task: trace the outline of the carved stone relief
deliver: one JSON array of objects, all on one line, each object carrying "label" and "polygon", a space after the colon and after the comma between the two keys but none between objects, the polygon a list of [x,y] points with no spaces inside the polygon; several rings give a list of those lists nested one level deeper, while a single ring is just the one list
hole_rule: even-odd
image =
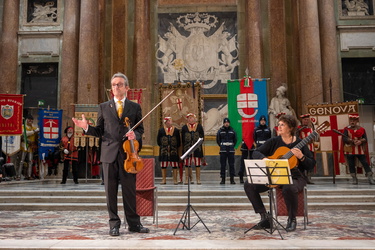
[{"label": "carved stone relief", "polygon": [[169,83],[178,82],[194,82],[199,81],[203,83],[204,94],[226,94],[226,80],[238,78],[238,48],[236,22],[236,13],[197,13],[159,14],[158,41],[156,45],[156,55],[158,66],[158,78],[159,82]]},{"label": "carved stone relief", "polygon": [[36,25],[41,24],[47,24],[56,23],[58,19],[58,10],[57,5],[58,1],[56,0],[27,0],[27,13],[26,18],[27,18],[26,22],[29,24],[32,24]]},{"label": "carved stone relief", "polygon": [[374,5],[373,0],[339,0],[340,8],[339,7],[340,13],[340,17],[349,18],[366,18],[373,17],[374,15]]}]

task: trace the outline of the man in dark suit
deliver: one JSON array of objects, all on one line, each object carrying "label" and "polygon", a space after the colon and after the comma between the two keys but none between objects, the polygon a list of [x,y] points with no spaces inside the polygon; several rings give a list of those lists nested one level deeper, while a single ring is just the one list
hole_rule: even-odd
[{"label": "man in dark suit", "polygon": [[127,129],[124,123],[124,119],[128,116],[131,127],[138,123],[142,118],[142,113],[140,105],[130,101],[126,98],[129,87],[129,83],[127,77],[121,73],[115,73],[111,80],[111,87],[114,97],[109,101],[100,104],[99,107],[97,123],[95,127],[89,125],[83,114],[81,120],[73,118],[72,119],[76,126],[83,128],[86,134],[102,138],[101,147],[101,158],[103,169],[105,189],[107,201],[107,207],[109,215],[109,224],[110,228],[109,235],[114,236],[120,236],[119,229],[122,221],[118,215],[117,199],[118,189],[120,183],[122,188],[123,204],[127,223],[129,224],[129,232],[148,233],[149,229],[142,226],[140,222],[140,217],[136,211],[136,174],[127,173],[124,169],[124,162],[126,155],[123,148],[123,144],[125,140],[124,135],[130,140],[137,139],[141,146],[141,137],[144,131],[143,124],[140,125],[132,131]]}]

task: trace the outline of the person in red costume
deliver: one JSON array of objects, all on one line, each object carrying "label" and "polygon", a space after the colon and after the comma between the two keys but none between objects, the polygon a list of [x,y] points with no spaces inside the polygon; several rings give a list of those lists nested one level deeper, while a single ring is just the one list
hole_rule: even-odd
[{"label": "person in red costume", "polygon": [[[304,114],[300,116],[301,120],[301,125],[298,126],[297,132],[297,136],[301,139],[303,139],[307,137],[311,134],[312,134],[314,130],[311,122],[310,115],[311,114]],[[314,169],[307,171],[303,174],[305,174],[307,178],[307,184],[314,184],[311,179],[312,173],[313,175]],[[314,157],[315,159],[315,146],[314,142],[312,142],[307,145],[309,149]]]},{"label": "person in red costume", "polygon": [[375,183],[373,179],[373,173],[370,167],[366,156],[367,150],[367,138],[365,129],[359,125],[359,115],[355,114],[351,114],[349,117],[349,126],[345,127],[343,134],[346,136],[343,136],[343,141],[346,146],[345,147],[344,153],[346,157],[349,167],[350,174],[352,177],[352,184],[358,184],[358,180],[356,174],[356,170],[355,159],[357,158],[361,163],[364,169],[365,169],[366,175],[370,184],[374,185]]},{"label": "person in red costume", "polygon": [[79,184],[78,179],[78,151],[77,147],[74,146],[74,138],[73,134],[74,132],[73,127],[69,126],[64,131],[66,135],[61,139],[60,148],[63,152],[64,158],[64,165],[61,184],[65,184],[66,182],[70,167],[71,166],[72,166],[72,170],[73,178],[75,184]]}]

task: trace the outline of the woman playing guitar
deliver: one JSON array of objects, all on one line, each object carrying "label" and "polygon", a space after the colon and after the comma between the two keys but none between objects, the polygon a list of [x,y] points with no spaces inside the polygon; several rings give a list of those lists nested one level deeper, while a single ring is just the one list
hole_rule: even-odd
[{"label": "woman playing guitar", "polygon": [[[298,192],[302,191],[304,187],[307,183],[305,178],[302,173],[306,170],[314,169],[315,161],[311,152],[306,145],[310,140],[305,143],[300,139],[295,136],[297,125],[296,119],[290,115],[282,115],[278,121],[278,126],[279,136],[271,138],[253,152],[253,159],[280,159],[278,158],[288,159],[293,181],[293,184],[289,185],[282,185],[277,188],[281,188],[288,211],[288,220],[286,228],[287,231],[295,231],[297,223],[296,220],[296,215],[298,207]],[[271,226],[272,218],[268,218],[265,207],[259,194],[268,190],[270,187],[262,184],[253,184],[246,181],[244,187],[246,193],[256,213],[261,214],[261,221],[257,224],[257,228],[270,228]]]}]

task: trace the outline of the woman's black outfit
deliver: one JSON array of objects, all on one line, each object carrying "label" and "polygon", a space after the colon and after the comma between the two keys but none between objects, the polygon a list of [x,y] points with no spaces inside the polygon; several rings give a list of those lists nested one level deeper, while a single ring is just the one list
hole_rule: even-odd
[{"label": "woman's black outfit", "polygon": [[[298,206],[298,192],[302,191],[307,182],[303,174],[302,173],[306,170],[314,169],[315,161],[313,156],[307,146],[305,146],[300,149],[305,157],[302,157],[303,161],[298,160],[298,166],[291,169],[293,184],[289,185],[281,185],[277,188],[282,188],[282,192],[288,212],[288,222],[287,229],[291,221],[295,222]],[[271,138],[253,152],[253,159],[262,159],[268,157],[273,156],[277,149],[283,146],[292,149],[302,140],[297,138],[296,141],[289,144],[285,144],[281,136]],[[244,185],[244,189],[253,207],[255,212],[261,214],[262,219],[265,219],[266,210],[261,198],[260,193],[267,191],[270,187],[260,184],[251,184],[246,181]]]}]

